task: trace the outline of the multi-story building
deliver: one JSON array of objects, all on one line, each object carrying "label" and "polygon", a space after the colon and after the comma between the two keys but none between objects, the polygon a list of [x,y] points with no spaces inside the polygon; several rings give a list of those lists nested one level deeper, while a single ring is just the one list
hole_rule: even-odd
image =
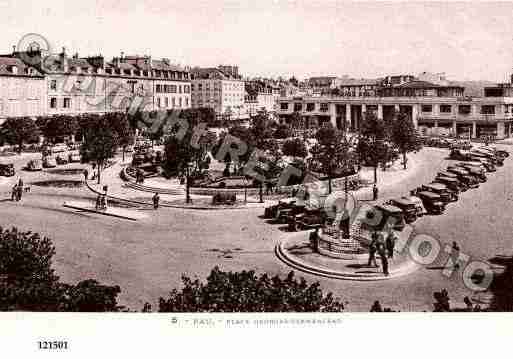
[{"label": "multi-story building", "polygon": [[191,91],[191,99],[192,107],[198,108],[201,107],[208,107],[213,108],[217,116],[224,117],[228,119],[248,118],[244,102],[245,100],[245,87],[244,82],[238,74],[238,70],[234,65],[229,73],[217,68],[193,68],[191,71],[192,78]]},{"label": "multi-story building", "polygon": [[[16,75],[12,74],[23,90],[16,90],[21,94],[31,94],[26,109],[9,111],[6,115],[16,117],[26,115],[36,116],[62,114],[76,115],[86,113],[100,113],[125,111],[131,107],[143,111],[170,109],[182,109],[191,107],[190,83],[190,74],[188,70],[172,64],[167,59],[155,60],[148,56],[124,56],[116,57],[110,62],[105,61],[104,56],[79,57],[78,54],[70,57],[64,49],[59,55],[48,55],[37,51],[26,57],[26,53],[15,53],[3,57],[5,63],[16,63],[19,69]],[[0,103],[11,101],[9,93],[1,93]],[[0,80],[2,88],[10,86],[3,76]],[[23,60],[28,58],[33,66],[27,66]],[[36,98],[41,102],[38,106],[34,104]],[[37,97],[34,92],[41,93]],[[7,71],[12,71],[11,65]]]},{"label": "multi-story building", "polygon": [[260,111],[264,110],[270,114],[274,115],[276,108],[276,101],[280,96],[280,87],[269,81],[254,79],[256,80],[251,80],[245,81],[245,89],[246,93],[245,98],[245,104],[246,110],[250,117]]},{"label": "multi-story building", "polygon": [[503,92],[494,92],[499,96],[491,97],[469,98],[463,96],[463,88],[455,86],[441,86],[421,81],[409,81],[387,87],[391,92],[385,92],[388,96],[367,96],[353,97],[339,96],[281,97],[278,101],[278,114],[281,120],[288,121],[294,112],[298,113],[307,120],[314,119],[317,123],[330,122],[338,128],[357,132],[365,112],[372,111],[376,113],[378,117],[385,118],[398,111],[406,113],[410,115],[416,128],[423,132],[432,132],[437,133],[444,132],[460,136],[469,136],[473,138],[490,135],[500,138],[510,137],[513,131],[513,101],[512,92],[506,87],[502,87]]},{"label": "multi-story building", "polygon": [[7,55],[8,56],[0,56],[0,122],[9,117],[36,116],[44,112],[46,100],[46,92],[45,79],[42,73],[36,68],[26,64],[18,58]]}]

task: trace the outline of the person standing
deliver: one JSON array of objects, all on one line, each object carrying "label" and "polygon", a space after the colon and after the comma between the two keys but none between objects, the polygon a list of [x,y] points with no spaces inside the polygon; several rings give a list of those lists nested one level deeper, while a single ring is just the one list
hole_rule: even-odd
[{"label": "person standing", "polygon": [[372,266],[371,265],[375,267],[378,267],[375,256],[377,248],[377,243],[378,235],[375,231],[372,235],[372,238],[369,247],[369,252],[368,267]]},{"label": "person standing", "polygon": [[378,189],[375,183],[373,186],[373,199],[375,202],[378,198]]},{"label": "person standing", "polygon": [[153,206],[155,210],[157,210],[159,206],[159,202],[160,198],[158,193],[155,193],[153,197]]},{"label": "person standing", "polygon": [[12,189],[11,198],[12,201],[18,201],[18,184],[15,184]]},{"label": "person standing", "polygon": [[396,239],[395,235],[391,230],[386,239],[385,245],[387,252],[387,254],[388,258],[392,259],[394,251]]},{"label": "person standing", "polygon": [[87,181],[88,179],[89,173],[87,169],[88,168],[84,168],[83,173],[84,177],[84,181]]},{"label": "person standing", "polygon": [[23,182],[20,177],[20,179],[18,183],[16,191],[17,193],[17,201],[20,201],[22,199],[23,189]]},{"label": "person standing", "polygon": [[386,255],[385,244],[382,237],[378,240],[377,245],[377,251],[380,257],[383,269],[383,272],[385,276],[389,276],[388,265],[388,260]]},{"label": "person standing", "polygon": [[458,270],[460,266],[458,262],[459,260],[460,248],[458,244],[454,241],[453,241],[451,250],[452,248],[451,256],[453,267],[454,269]]},{"label": "person standing", "polygon": [[312,247],[313,252],[317,253],[318,251],[319,236],[318,234],[319,228],[316,228],[315,231],[313,231],[311,232],[309,237],[310,243],[311,249]]}]

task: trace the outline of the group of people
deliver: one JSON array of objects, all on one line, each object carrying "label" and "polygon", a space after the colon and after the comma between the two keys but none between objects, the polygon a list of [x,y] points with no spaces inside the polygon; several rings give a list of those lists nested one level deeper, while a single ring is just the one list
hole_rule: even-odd
[{"label": "group of people", "polygon": [[22,198],[23,193],[24,189],[24,183],[22,179],[20,178],[18,182],[13,186],[11,196],[11,200],[14,201],[20,201]]},{"label": "group of people", "polygon": [[383,233],[374,232],[369,246],[369,255],[368,266],[378,267],[376,260],[376,255],[377,253],[380,257],[384,275],[387,276],[389,275],[389,260],[393,259],[395,244],[397,239],[394,233],[390,231],[385,239]]},{"label": "group of people", "polygon": [[97,210],[106,210],[107,208],[107,195],[105,194],[100,194],[97,196],[95,208]]}]

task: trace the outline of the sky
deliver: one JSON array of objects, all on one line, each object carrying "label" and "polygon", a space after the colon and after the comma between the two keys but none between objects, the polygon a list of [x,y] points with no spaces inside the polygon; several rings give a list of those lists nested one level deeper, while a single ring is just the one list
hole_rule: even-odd
[{"label": "sky", "polygon": [[238,64],[241,74],[248,76],[295,76],[299,78],[328,75],[368,78],[394,74],[416,74],[420,72],[445,72],[450,80],[485,80],[505,82],[513,71],[513,3],[469,2],[388,3],[366,2],[353,3],[329,0],[321,1],[245,0],[239,1],[195,0],[169,1],[95,0],[0,0],[0,52],[7,53],[28,33],[36,33],[47,39],[53,52],[60,52],[64,45],[68,52],[86,56],[100,53],[109,58],[121,54],[149,54],[156,58],[169,58],[172,62],[192,66],[216,66],[220,64]]}]

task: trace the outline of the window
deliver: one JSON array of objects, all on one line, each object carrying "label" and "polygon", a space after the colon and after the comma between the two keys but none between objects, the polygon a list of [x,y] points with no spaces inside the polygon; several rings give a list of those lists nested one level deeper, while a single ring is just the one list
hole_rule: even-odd
[{"label": "window", "polygon": [[307,103],[306,107],[306,111],[311,112],[315,110],[315,103]]},{"label": "window", "polygon": [[481,114],[495,114],[495,105],[482,105],[481,108]]},{"label": "window", "polygon": [[458,113],[461,114],[466,115],[470,114],[471,110],[471,106],[469,105],[459,105],[458,108]]},{"label": "window", "polygon": [[54,91],[58,90],[57,89],[57,81],[55,80],[51,80],[50,85],[50,89]]},{"label": "window", "polygon": [[321,103],[320,106],[320,111],[323,112],[327,112],[328,110],[328,103]]},{"label": "window", "polygon": [[71,98],[64,98],[63,105],[64,108],[71,108]]},{"label": "window", "polygon": [[294,103],[294,109],[295,113],[297,111],[301,111],[302,109],[302,104],[300,103]]},{"label": "window", "polygon": [[179,98],[179,106],[181,109],[182,105],[182,98]]},{"label": "window", "polygon": [[112,74],[112,69],[108,68],[105,70],[107,74]]},{"label": "window", "polygon": [[172,101],[172,107],[174,108],[176,104],[175,103],[175,99],[173,96]]},{"label": "window", "polygon": [[280,106],[281,110],[288,110],[288,105],[290,104],[286,103],[280,103]]},{"label": "window", "polygon": [[143,71],[143,76],[147,77],[148,75],[148,71]]},{"label": "window", "polygon": [[451,113],[452,111],[452,106],[450,105],[440,105],[440,112],[443,113]]},{"label": "window", "polygon": [[182,87],[180,84],[178,87],[178,93],[180,93],[181,95],[182,91]]},{"label": "window", "polygon": [[161,105],[161,101],[160,98],[157,98],[157,106],[159,109]]},{"label": "window", "polygon": [[169,100],[166,96],[165,101],[165,107],[167,108],[169,105]]},{"label": "window", "polygon": [[50,101],[50,108],[54,109],[57,108],[57,98],[51,98]]},{"label": "window", "polygon": [[188,107],[189,105],[189,99],[187,98],[185,98],[185,106]]},{"label": "window", "polygon": [[422,105],[421,107],[421,111],[424,113],[431,113],[432,111],[432,105]]},{"label": "window", "polygon": [[157,84],[156,87],[156,92],[159,93],[161,92],[161,85]]}]

